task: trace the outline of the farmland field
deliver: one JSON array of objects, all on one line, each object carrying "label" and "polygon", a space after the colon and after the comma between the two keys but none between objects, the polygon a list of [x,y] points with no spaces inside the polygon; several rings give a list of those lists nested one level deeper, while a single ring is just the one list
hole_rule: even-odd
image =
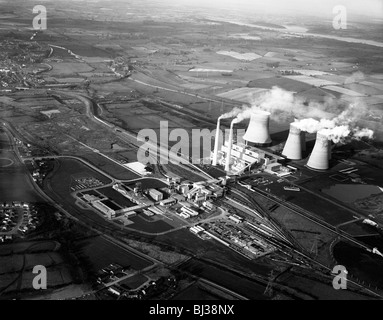
[{"label": "farmland field", "polygon": [[120,282],[120,284],[124,285],[128,287],[132,290],[136,289],[147,281],[148,281],[148,279],[145,275],[141,275],[139,274],[128,278],[127,279]]},{"label": "farmland field", "polygon": [[83,158],[90,163],[96,166],[113,177],[119,179],[123,179],[128,180],[138,178],[140,178],[140,176],[133,172],[115,163],[100,155],[96,153],[92,152],[93,153],[87,153],[82,155]]},{"label": "farmland field", "polygon": [[324,86],[325,89],[341,93],[342,94],[351,96],[356,97],[365,96],[365,94],[361,93],[359,93],[355,91],[348,89],[340,87],[330,85],[328,86]]},{"label": "farmland field", "polygon": [[283,76],[286,78],[298,81],[305,83],[309,85],[320,87],[321,86],[335,86],[339,84],[337,82],[331,81],[305,76],[296,75],[294,76]]},{"label": "farmland field", "polygon": [[143,218],[138,215],[138,216],[129,218],[129,220],[135,223],[128,226],[129,228],[148,233],[154,234],[168,231],[173,229],[173,226],[172,226],[163,220],[159,220],[150,222]]},{"label": "farmland field", "polygon": [[246,103],[249,103],[253,97],[264,92],[267,92],[267,89],[257,88],[237,88],[239,89],[230,90],[230,91],[218,94],[217,96],[222,97],[229,99],[235,100]]},{"label": "farmland field", "polygon": [[98,235],[98,237],[93,238],[82,241],[78,243],[80,250],[82,254],[88,257],[92,264],[94,271],[97,271],[102,268],[107,266],[112,263],[116,263],[124,267],[130,267],[136,270],[140,270],[147,267],[153,263],[150,261],[138,256],[135,254],[115,245],[102,237]]},{"label": "farmland field", "polygon": [[60,168],[55,175],[51,179],[52,186],[57,193],[67,197],[70,192],[70,187],[73,181],[73,178],[79,176],[93,177],[106,184],[110,183],[111,181],[110,179],[88,167],[79,161],[72,159],[60,159],[59,162]]},{"label": "farmland field", "polygon": [[261,57],[261,56],[255,53],[250,52],[246,53],[240,53],[233,51],[218,51],[217,54],[229,56],[231,57],[239,60],[252,61]]}]

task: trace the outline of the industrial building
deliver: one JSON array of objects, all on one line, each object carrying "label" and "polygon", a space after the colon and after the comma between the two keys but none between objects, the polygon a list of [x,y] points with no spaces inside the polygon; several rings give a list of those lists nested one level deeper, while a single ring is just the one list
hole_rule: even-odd
[{"label": "industrial building", "polygon": [[[114,184],[112,188],[119,192],[121,194],[132,202],[136,204],[145,206],[149,206],[153,204],[153,201],[149,200],[146,196],[143,195],[139,192],[129,191],[125,189],[125,187],[120,184]],[[137,188],[136,188],[134,189],[139,189]]]},{"label": "industrial building", "polygon": [[149,196],[155,200],[155,201],[159,201],[163,199],[163,195],[162,192],[159,191],[155,189],[152,188],[148,190],[148,192]]},{"label": "industrial building", "polygon": [[230,221],[231,220],[237,224],[238,224],[242,222],[243,222],[243,218],[235,214],[231,215],[229,217]]},{"label": "industrial building", "polygon": [[204,207],[208,210],[213,210],[214,208],[214,206],[212,202],[208,201],[204,201],[203,204]]},{"label": "industrial building", "polygon": [[214,149],[211,155],[213,165],[223,165],[226,172],[233,174],[239,174],[243,172],[254,164],[258,164],[263,165],[277,162],[279,160],[283,160],[283,158],[265,150],[257,148],[257,146],[268,146],[272,141],[269,132],[269,121],[270,113],[262,111],[259,111],[251,115],[250,121],[244,137],[245,143],[234,143],[233,138],[234,125],[239,121],[235,119],[231,122],[229,134],[229,139],[223,143],[223,145],[219,148],[219,137],[220,117],[217,122],[217,131]]},{"label": "industrial building", "polygon": [[192,209],[191,207],[187,207],[183,206],[181,209],[182,212],[186,213],[191,216],[198,216],[198,214],[199,214],[197,210]]},{"label": "industrial building", "polygon": [[173,198],[169,198],[169,199],[162,200],[160,203],[161,206],[169,206],[173,205],[177,203],[177,200]]},{"label": "industrial building", "polygon": [[116,212],[105,204],[100,201],[101,200],[96,200],[98,201],[91,202],[91,205],[95,208],[97,209],[105,215],[106,215],[108,219],[111,219],[115,217],[116,213]]},{"label": "industrial building", "polygon": [[125,213],[124,216],[125,218],[129,218],[137,216],[137,212],[135,211],[129,211]]},{"label": "industrial building", "polygon": [[177,213],[179,216],[185,219],[191,218],[189,217],[191,216],[187,213],[182,211],[179,213]]},{"label": "industrial building", "polygon": [[192,189],[187,192],[186,195],[187,199],[192,202],[199,206],[204,202],[209,199],[217,199],[223,196],[223,189],[220,185],[219,187],[220,180],[214,179],[209,181],[193,183],[193,185]]}]

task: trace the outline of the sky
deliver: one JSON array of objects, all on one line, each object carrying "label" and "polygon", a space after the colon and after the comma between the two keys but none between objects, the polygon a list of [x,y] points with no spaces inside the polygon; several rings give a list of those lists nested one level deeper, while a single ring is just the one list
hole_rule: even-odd
[{"label": "sky", "polygon": [[230,7],[237,8],[239,7],[248,9],[255,12],[272,14],[273,13],[279,14],[280,13],[320,15],[325,16],[329,16],[333,15],[332,11],[335,6],[340,5],[344,5],[349,15],[363,15],[375,18],[383,18],[383,0],[160,0],[165,2],[168,1],[172,3],[201,6],[209,5],[208,6]]}]

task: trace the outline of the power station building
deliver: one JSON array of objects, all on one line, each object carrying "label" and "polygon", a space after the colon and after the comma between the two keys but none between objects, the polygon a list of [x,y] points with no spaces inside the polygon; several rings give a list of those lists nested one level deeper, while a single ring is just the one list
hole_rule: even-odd
[{"label": "power station building", "polygon": [[238,174],[244,171],[252,165],[256,163],[266,166],[283,159],[283,158],[259,148],[256,146],[268,146],[272,141],[269,132],[269,123],[270,113],[263,111],[259,111],[251,115],[250,121],[244,137],[245,143],[234,143],[234,133],[233,135],[234,125],[239,121],[235,119],[231,122],[229,134],[229,138],[220,148],[219,146],[220,118],[217,122],[217,133],[215,141],[214,150],[211,155],[212,162],[213,166],[219,164],[224,166],[227,173]]}]

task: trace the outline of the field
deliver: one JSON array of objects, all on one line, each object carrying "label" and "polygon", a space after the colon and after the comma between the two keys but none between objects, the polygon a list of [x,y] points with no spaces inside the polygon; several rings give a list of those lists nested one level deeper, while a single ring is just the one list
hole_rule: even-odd
[{"label": "field", "polygon": [[145,217],[145,219],[139,215],[138,216],[129,218],[133,223],[128,226],[128,228],[129,228],[151,234],[155,234],[172,230],[173,228],[171,225],[164,221],[166,221],[167,220],[148,221]]},{"label": "field", "polygon": [[229,56],[239,60],[252,61],[261,57],[261,56],[255,53],[250,53],[252,52],[246,53],[240,53],[233,51],[218,51],[217,54],[219,54]]},{"label": "field", "polygon": [[222,299],[220,297],[209,292],[205,289],[205,291],[201,285],[197,282],[196,282],[185,289],[173,297],[172,300],[218,300]]},{"label": "field", "polygon": [[325,89],[341,93],[342,94],[351,96],[356,97],[364,96],[364,94],[363,93],[359,93],[355,91],[348,89],[340,87],[329,85],[330,86],[326,86],[328,85],[324,86]]},{"label": "field", "polygon": [[29,242],[25,242],[10,244],[2,244],[0,247],[0,256],[5,256],[11,254],[11,253],[16,254],[20,254],[26,250],[27,248],[29,253],[31,253],[41,251],[55,251],[55,250],[59,245],[59,243],[54,241],[37,241],[35,242],[31,241]]},{"label": "field", "polygon": [[[377,259],[370,253],[366,252],[366,251],[351,245],[345,242],[338,242],[334,248],[334,256],[338,263],[344,265],[347,269],[352,277],[364,282],[374,287],[383,288],[383,279],[381,271],[380,271],[383,266],[381,259]],[[365,240],[369,245],[378,246],[380,251],[382,249],[381,240],[372,236],[371,237],[359,238],[359,240]]]},{"label": "field", "polygon": [[137,174],[117,164],[98,154],[91,152],[93,153],[87,153],[82,155],[83,158],[90,163],[96,166],[103,171],[115,178],[125,180],[130,180],[139,178],[141,177]]},{"label": "field", "polygon": [[56,192],[62,195],[67,195],[71,192],[70,187],[74,181],[74,177],[91,177],[97,179],[103,183],[107,184],[111,183],[111,180],[100,173],[95,171],[89,167],[77,160],[71,159],[60,159],[59,162],[60,168],[57,175],[56,173],[51,179],[52,186]]},{"label": "field", "polygon": [[90,67],[83,63],[67,62],[63,62],[59,63],[52,63],[53,69],[50,73],[51,76],[61,76],[59,77],[70,75],[74,75],[80,72],[88,72],[93,70],[94,69]]},{"label": "field", "polygon": [[263,92],[267,92],[267,90],[266,89],[256,88],[239,88],[227,92],[218,94],[217,96],[222,97],[233,100],[235,100],[246,103],[250,103],[251,100],[256,96],[262,93]]},{"label": "field", "polygon": [[338,83],[331,81],[315,78],[302,75],[303,76],[297,75],[293,76],[283,76],[286,78],[302,82],[312,86],[320,87],[325,86],[334,86],[338,85]]},{"label": "field", "polygon": [[31,272],[36,265],[41,265],[47,267],[47,285],[48,289],[52,289],[58,286],[63,286],[69,284],[73,281],[72,277],[63,257],[59,250],[60,246],[57,242],[40,240],[42,241],[21,242],[14,245],[4,244],[0,247],[0,295],[17,294],[21,291],[30,292],[35,292],[32,285],[33,279],[37,276]]},{"label": "field", "polygon": [[264,285],[259,283],[234,274],[216,267],[201,263],[193,259],[185,263],[180,266],[180,270],[184,270],[202,277],[214,282],[218,282],[223,286],[236,292],[250,299],[259,300],[267,300],[267,297],[263,295],[265,289]]},{"label": "field", "polygon": [[149,280],[148,279],[146,276],[138,274],[128,278],[128,279],[121,281],[120,284],[128,287],[132,290],[133,290],[139,287]]},{"label": "field", "polygon": [[113,263],[119,264],[123,267],[130,267],[138,271],[151,265],[153,263],[141,257],[140,257],[133,253],[113,244],[107,240],[100,236],[96,236],[98,237],[88,239],[80,242],[78,244],[80,248],[80,252],[88,258],[92,265],[93,270],[96,271]]},{"label": "field", "polygon": [[0,150],[1,158],[7,159],[6,160],[7,167],[0,167],[0,201],[21,201],[32,202],[41,201],[41,198],[35,190],[28,176],[29,174],[24,166],[19,163],[13,152],[8,151]]}]

